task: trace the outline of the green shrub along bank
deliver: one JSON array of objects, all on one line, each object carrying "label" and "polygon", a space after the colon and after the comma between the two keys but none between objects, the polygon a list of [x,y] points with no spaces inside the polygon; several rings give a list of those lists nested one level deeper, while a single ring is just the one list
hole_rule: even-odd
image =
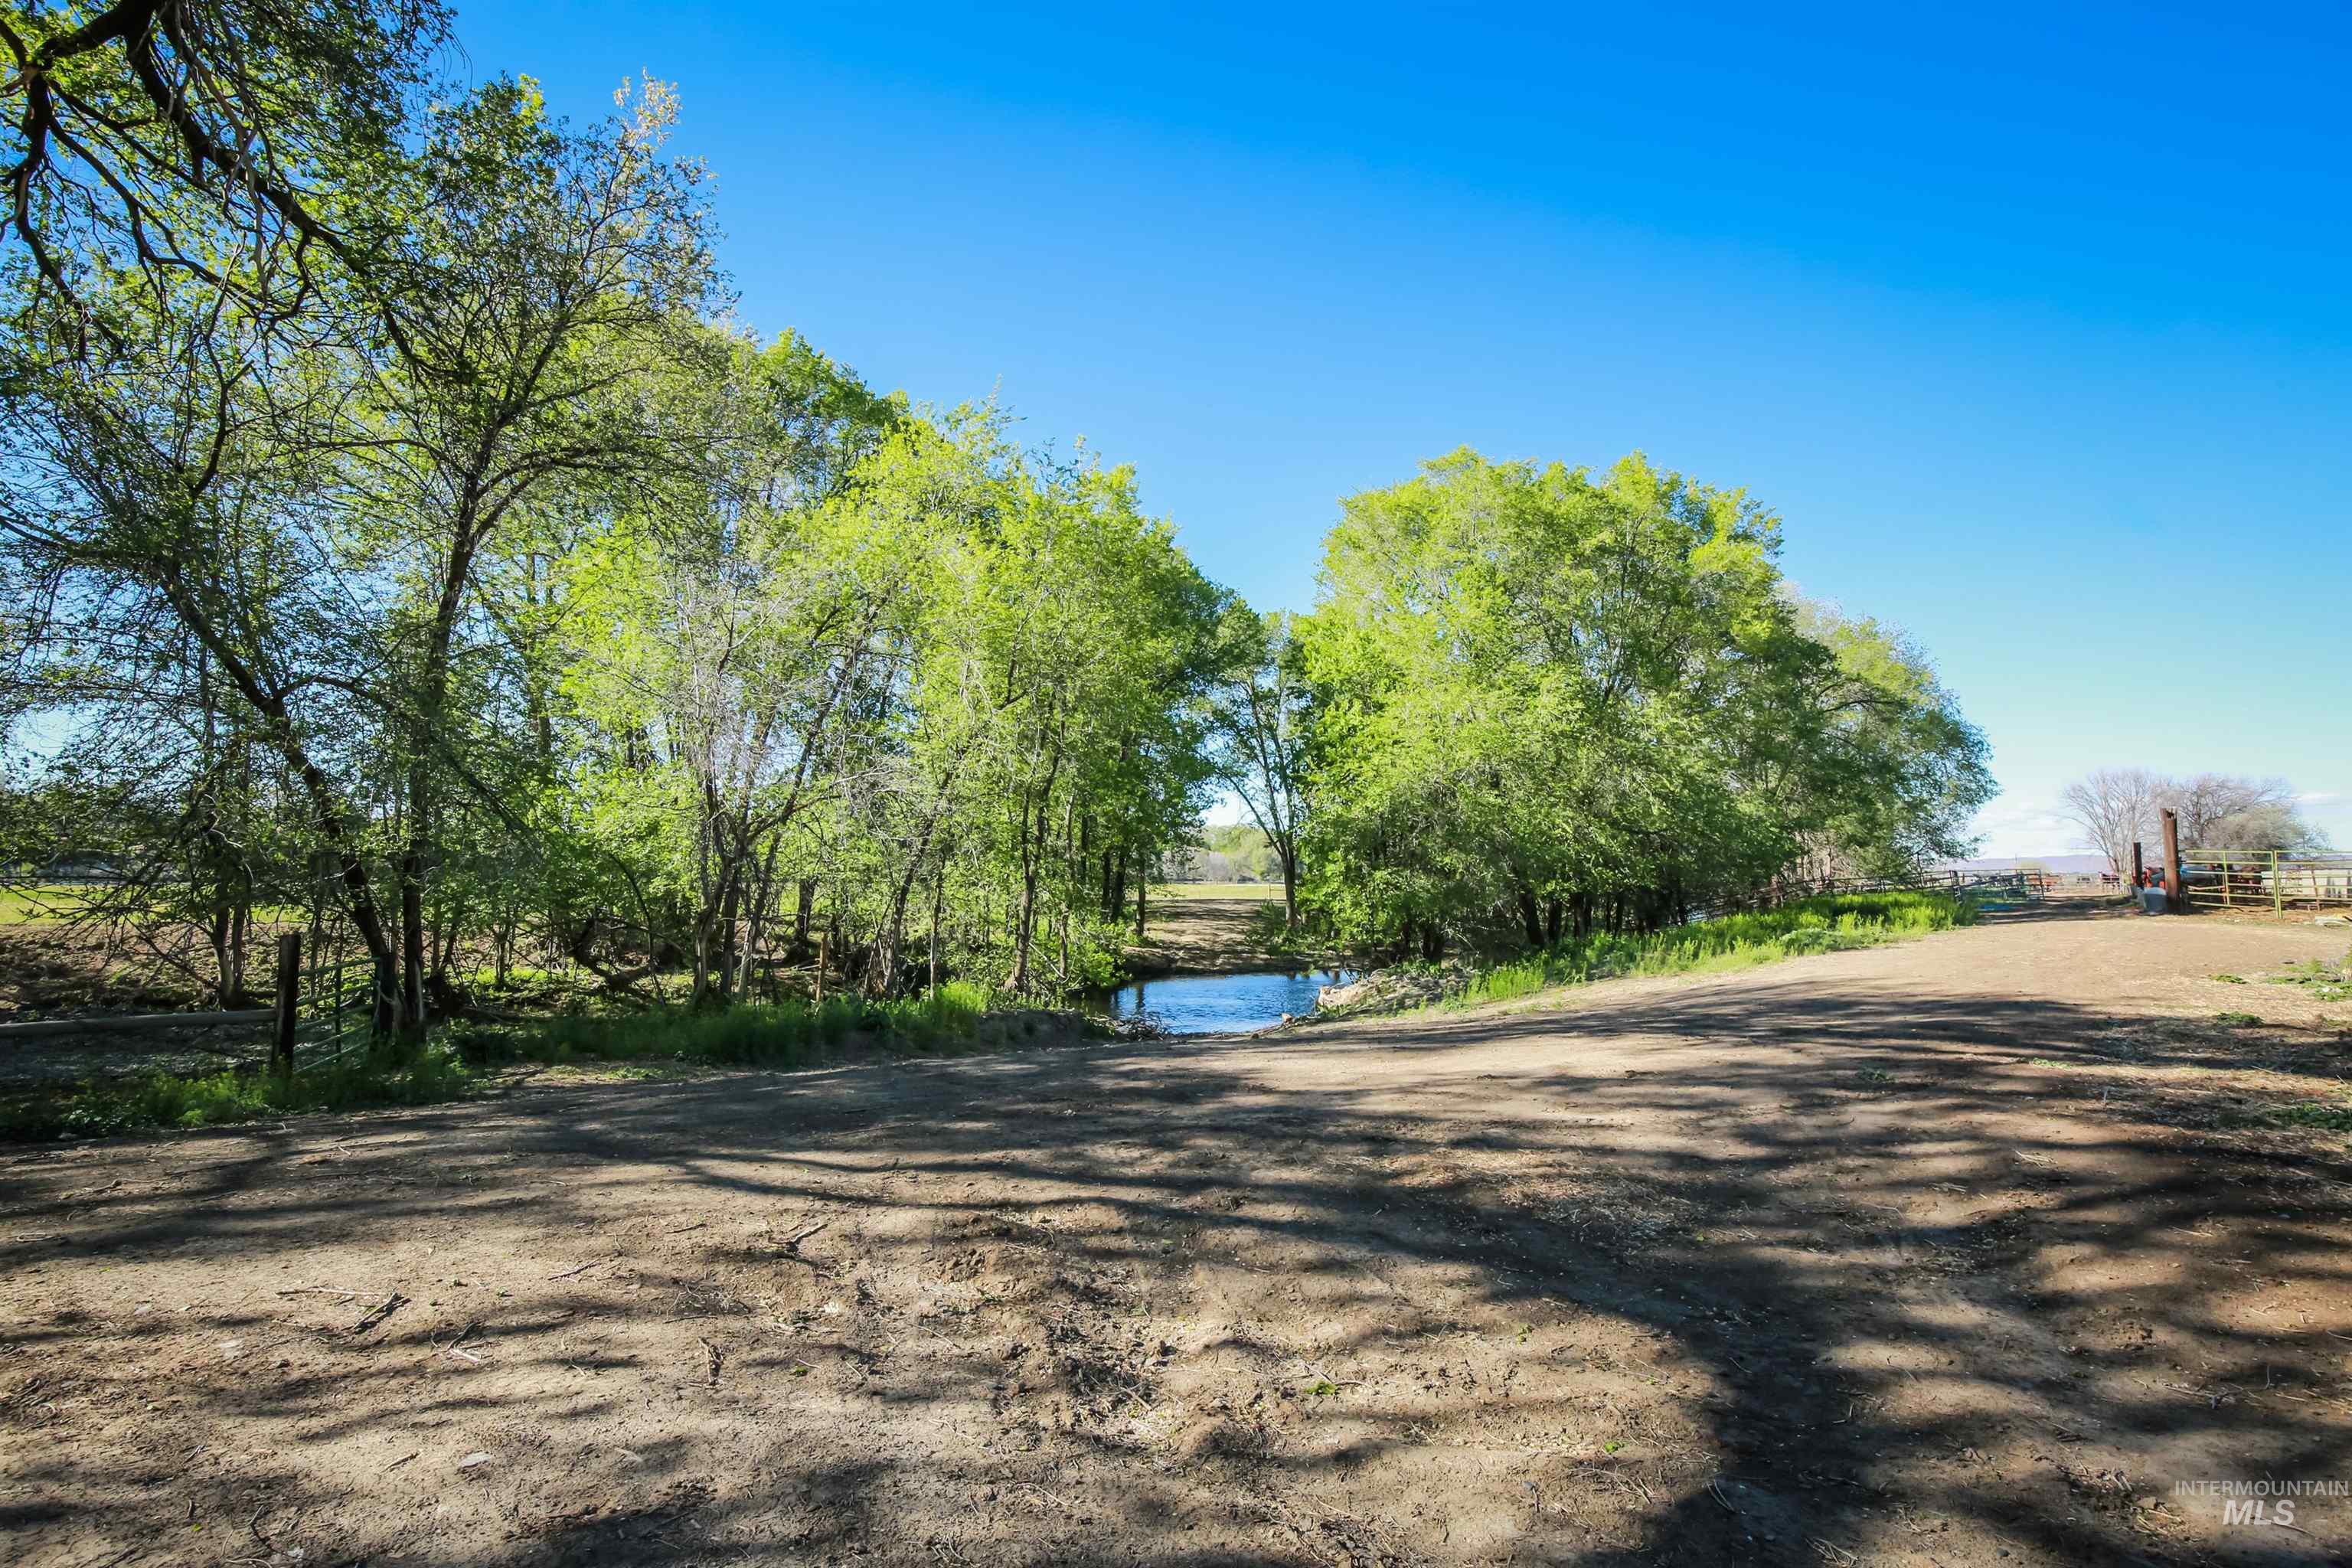
[{"label": "green shrub along bank", "polygon": [[1863,947],[1968,924],[1975,920],[1973,907],[1945,893],[1899,891],[1820,897],[1799,900],[1769,910],[1732,915],[1644,934],[1597,934],[1481,971],[1445,1005],[1468,1006],[1518,998],[1549,988],[1623,975],[1661,974],[1743,968],[1800,954]]},{"label": "green shrub along bank", "polygon": [[224,1070],[197,1076],[158,1072],[140,1078],[26,1090],[0,1100],[0,1140],[37,1140],[65,1135],[97,1136],[144,1130],[215,1126],[294,1112],[436,1103],[463,1097],[478,1076],[449,1041],[437,1039],[421,1047],[394,1043],[343,1064],[283,1079],[272,1073]]},{"label": "green shrub along bank", "polygon": [[[562,1016],[524,1023],[454,1022],[423,1047],[393,1041],[344,1065],[297,1074],[289,1082],[268,1072],[156,1073],[137,1079],[26,1090],[0,1100],[0,1140],[29,1140],[229,1124],[294,1112],[436,1103],[463,1098],[478,1084],[484,1066],[500,1061],[655,1061],[793,1067],[811,1064],[856,1041],[908,1055],[948,1053],[993,1043],[985,1037],[990,994],[980,985],[950,983],[935,995],[877,1001],[852,996],[740,1006],[713,1013],[666,1008],[628,1015]],[[1005,1019],[1007,1040],[1027,1039],[1037,1031],[1034,1015]]]},{"label": "green shrub along bank", "polygon": [[988,1011],[989,994],[978,984],[950,983],[930,995],[877,1001],[845,994],[818,1004],[794,999],[709,1012],[662,1009],[629,1015],[566,1016],[499,1031],[475,1029],[468,1037],[521,1058],[558,1061],[579,1058],[620,1060],[661,1059],[786,1067],[812,1062],[861,1037],[881,1048],[916,1053],[946,1052],[978,1044]]}]

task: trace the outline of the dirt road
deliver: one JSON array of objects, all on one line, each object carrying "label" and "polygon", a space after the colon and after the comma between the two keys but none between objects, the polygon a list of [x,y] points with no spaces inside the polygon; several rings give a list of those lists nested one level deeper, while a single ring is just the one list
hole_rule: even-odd
[{"label": "dirt road", "polygon": [[1141,975],[1223,973],[1282,970],[1307,962],[1299,954],[1270,951],[1262,945],[1257,920],[1270,909],[1278,908],[1278,889],[1275,896],[1210,896],[1192,889],[1167,889],[1154,896],[1149,906],[1149,942],[1125,947],[1122,957],[1129,973]]},{"label": "dirt road", "polygon": [[1532,1009],[1369,1021],[1247,1044],[1110,1047],[665,1083],[522,1082],[497,1102],[14,1153],[0,1167],[0,1555],[18,1563],[1408,1563],[1997,1564],[2340,1561],[2352,1554],[2352,1496],[2303,1499],[2290,1521],[2223,1523],[2224,1502],[2175,1483],[2352,1480],[2352,1170],[2343,1133],[2261,1122],[2263,1110],[2341,1100],[2352,1005],[2206,978],[2341,953],[2347,933],[2127,918],[2031,918],[1712,979],[1610,983]]}]

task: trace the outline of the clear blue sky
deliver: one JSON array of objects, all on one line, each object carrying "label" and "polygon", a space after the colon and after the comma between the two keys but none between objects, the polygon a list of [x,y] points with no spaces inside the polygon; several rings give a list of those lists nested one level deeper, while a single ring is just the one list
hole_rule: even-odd
[{"label": "clear blue sky", "polygon": [[1989,854],[2060,852],[2075,837],[2050,809],[2065,779],[2103,763],[2286,774],[2340,845],[2352,837],[2352,20],[2340,7],[1696,9],[1201,8],[470,3],[460,14],[463,75],[529,72],[575,118],[601,113],[622,77],[646,70],[681,88],[684,150],[709,161],[744,320],[765,333],[791,325],[881,386],[944,404],[1000,393],[1037,441],[1074,437],[1139,469],[1146,502],[1174,520],[1202,569],[1262,606],[1305,605],[1337,499],[1466,442],[1492,455],[1604,463],[1632,448],[1713,483],[1744,485],[1786,519],[1786,569],[1804,590],[1909,629],[1990,738],[2005,794],[1983,819]]}]

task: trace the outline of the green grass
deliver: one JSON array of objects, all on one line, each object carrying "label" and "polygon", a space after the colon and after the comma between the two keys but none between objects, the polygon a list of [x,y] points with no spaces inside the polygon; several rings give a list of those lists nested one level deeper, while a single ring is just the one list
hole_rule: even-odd
[{"label": "green grass", "polygon": [[367,1106],[429,1104],[462,1098],[472,1087],[477,1076],[450,1044],[438,1040],[419,1048],[393,1044],[325,1069],[297,1074],[289,1083],[269,1073],[220,1072],[186,1076],[158,1072],[142,1078],[20,1092],[0,1100],[0,1140],[42,1139],[66,1134],[98,1136],[143,1130],[217,1126],[298,1111],[350,1110]]},{"label": "green grass", "polygon": [[2261,1113],[2260,1120],[2278,1125],[2294,1126],[2336,1131],[2352,1131],[2352,1105],[2305,1102],[2279,1108]]},{"label": "green grass", "polygon": [[[0,888],[0,926],[58,923],[76,914],[94,895],[110,890],[105,885],[69,885]],[[253,921],[262,925],[299,926],[306,918],[306,911],[299,908],[264,905],[251,910]]]},{"label": "green grass", "polygon": [[1202,882],[1154,884],[1150,890],[1150,900],[1158,900],[1186,901],[1199,900],[1269,900],[1279,902],[1282,897],[1281,883],[1217,883]]},{"label": "green grass", "polygon": [[1609,935],[1563,942],[1553,949],[1483,970],[1444,1005],[1463,1008],[1517,999],[1550,988],[1619,976],[1718,972],[1746,968],[1800,954],[1864,947],[1971,923],[1976,917],[1969,905],[1939,892],[1887,892],[1831,896],[1800,900],[1766,911],[1734,915],[1642,935]]},{"label": "green grass", "polygon": [[2335,1001],[2352,998],[2352,957],[2343,963],[2332,963],[2315,960],[2291,965],[2263,977],[2266,984],[2298,986],[2305,989],[2319,1001]]},{"label": "green grass", "polygon": [[475,1087],[484,1065],[499,1060],[605,1060],[622,1063],[625,1077],[669,1077],[679,1066],[701,1063],[795,1067],[818,1061],[854,1038],[909,1055],[953,1052],[976,1045],[990,997],[980,986],[951,983],[936,996],[883,1001],[835,996],[820,1006],[793,1001],[704,1014],[673,1009],[604,1016],[562,1016],[527,1024],[454,1023],[421,1047],[391,1043],[328,1068],[298,1073],[289,1084],[268,1073],[152,1074],[138,1079],[38,1089],[0,1098],[0,1142],[221,1125],[302,1111],[433,1103],[462,1098]]},{"label": "green grass", "polygon": [[81,889],[69,887],[39,887],[36,888],[0,888],[0,926],[46,923],[58,920],[82,895]]},{"label": "green grass", "polygon": [[493,1054],[561,1062],[581,1058],[626,1061],[660,1060],[791,1067],[817,1061],[858,1036],[887,1049],[924,1054],[957,1050],[974,1040],[987,1010],[988,995],[981,986],[951,982],[935,996],[877,1001],[840,995],[818,1005],[795,999],[706,1013],[665,1008],[630,1015],[564,1016],[532,1024],[468,1027],[465,1037],[469,1047]]}]

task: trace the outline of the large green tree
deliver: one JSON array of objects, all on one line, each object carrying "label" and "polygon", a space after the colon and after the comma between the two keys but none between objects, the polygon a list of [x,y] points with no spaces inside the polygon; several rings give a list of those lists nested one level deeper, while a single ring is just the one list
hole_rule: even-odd
[{"label": "large green tree", "polygon": [[1767,882],[1824,841],[1876,867],[1944,847],[1986,790],[1980,742],[1922,666],[1874,628],[1837,623],[1797,605],[1774,567],[1779,522],[1738,492],[1712,489],[1630,457],[1605,474],[1487,459],[1465,450],[1432,463],[1412,481],[1351,498],[1327,543],[1321,602],[1299,630],[1319,716],[1308,842],[1317,895],[1348,935],[1435,952],[1448,942],[1533,945],[1596,928],[1651,927]]}]

